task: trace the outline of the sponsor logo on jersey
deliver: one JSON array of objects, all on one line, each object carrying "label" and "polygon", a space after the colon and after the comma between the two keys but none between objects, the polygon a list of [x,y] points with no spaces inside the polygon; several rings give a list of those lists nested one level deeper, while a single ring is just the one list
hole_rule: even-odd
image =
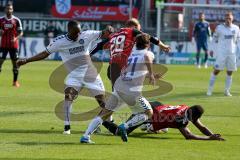
[{"label": "sponsor logo on jersey", "polygon": [[84,47],[85,46],[80,46],[78,47],[77,47],[69,49],[69,51],[70,55],[82,52],[85,50]]},{"label": "sponsor logo on jersey", "polygon": [[233,37],[233,35],[226,35],[225,34],[224,39],[232,39]]},{"label": "sponsor logo on jersey", "polygon": [[6,29],[13,28],[13,24],[4,24],[4,28]]}]

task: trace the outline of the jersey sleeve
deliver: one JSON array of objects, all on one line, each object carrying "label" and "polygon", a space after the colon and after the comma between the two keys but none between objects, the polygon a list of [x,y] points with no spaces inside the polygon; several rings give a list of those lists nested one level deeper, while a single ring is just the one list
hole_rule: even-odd
[{"label": "jersey sleeve", "polygon": [[90,52],[90,56],[92,56],[100,50],[103,50],[104,46],[108,41],[109,43],[109,39],[104,39],[100,42],[95,46],[94,46]]},{"label": "jersey sleeve", "polygon": [[197,23],[195,23],[193,29],[193,37],[197,36],[196,35],[197,29]]},{"label": "jersey sleeve", "polygon": [[149,51],[146,51],[148,52],[144,55],[148,57],[153,61],[155,57],[153,52]]},{"label": "jersey sleeve", "polygon": [[210,24],[208,22],[208,26],[207,33],[210,38],[212,36],[212,32],[210,26]]},{"label": "jersey sleeve", "polygon": [[136,29],[133,29],[133,37],[135,37],[140,34],[142,33],[142,32]]},{"label": "jersey sleeve", "polygon": [[236,40],[238,44],[240,41],[240,30],[238,26],[237,28],[237,39]]},{"label": "jersey sleeve", "polygon": [[16,18],[17,24],[17,29],[18,31],[22,31],[23,30],[21,20],[18,18]]},{"label": "jersey sleeve", "polygon": [[61,46],[60,47],[59,41],[55,40],[49,44],[46,48],[46,51],[50,54],[57,52],[58,52]]},{"label": "jersey sleeve", "polygon": [[90,31],[86,31],[86,36],[88,37],[89,41],[95,41],[101,37],[102,33],[102,31],[88,30]]},{"label": "jersey sleeve", "polygon": [[220,27],[221,26],[217,26],[213,35],[214,41],[216,43],[217,43],[219,39]]},{"label": "jersey sleeve", "polygon": [[2,18],[0,18],[0,29],[2,30],[3,29],[2,22]]}]

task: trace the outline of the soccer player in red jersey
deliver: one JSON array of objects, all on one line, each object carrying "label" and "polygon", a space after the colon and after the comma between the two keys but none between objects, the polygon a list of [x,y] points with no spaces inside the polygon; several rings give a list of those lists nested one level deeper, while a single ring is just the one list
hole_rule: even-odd
[{"label": "soccer player in red jersey", "polygon": [[16,64],[16,62],[18,58],[18,52],[17,54],[18,46],[18,39],[23,35],[22,26],[20,19],[13,15],[13,6],[10,2],[6,7],[5,10],[6,16],[0,18],[0,29],[1,37],[0,58],[0,73],[1,71],[2,65],[6,58],[8,53],[10,54],[10,57],[12,61],[13,69],[13,86],[18,87],[20,86],[19,82],[17,81],[18,77],[18,72],[19,74],[18,68]]},{"label": "soccer player in red jersey", "polygon": [[[109,38],[104,41],[100,42],[95,48],[95,49],[91,51],[90,55],[92,55],[98,51],[104,48],[108,48],[110,51],[110,60],[108,70],[108,77],[111,81],[113,87],[115,82],[120,75],[121,71],[125,66],[126,68],[128,58],[131,53],[132,49],[134,49],[135,42],[137,35],[141,34],[141,26],[138,20],[134,18],[132,18],[127,21],[124,28],[121,28],[114,32],[116,33],[111,34]],[[169,46],[164,44],[159,40],[151,35],[150,40],[150,42],[154,44],[159,46],[163,51],[167,52],[171,51]]]},{"label": "soccer player in red jersey", "polygon": [[[165,105],[159,102],[150,102],[151,105],[153,109],[153,115],[150,121],[145,122],[146,128],[147,131],[156,132],[162,129],[167,128],[173,128],[178,129],[181,133],[186,139],[199,140],[224,140],[221,136],[220,134],[215,134],[211,132],[208,128],[201,123],[200,119],[203,113],[204,113],[204,109],[199,105],[195,105],[190,107],[186,105],[179,105],[175,106],[169,105]],[[103,124],[107,129],[108,127],[109,131],[116,135],[118,135],[118,126],[115,124],[111,122],[104,122]],[[192,122],[195,127],[199,129],[199,131],[205,135],[206,136],[201,136],[195,135],[191,132],[187,126],[188,126],[189,122]],[[140,126],[139,124],[139,126],[128,128],[128,134],[129,134],[135,129]]]}]

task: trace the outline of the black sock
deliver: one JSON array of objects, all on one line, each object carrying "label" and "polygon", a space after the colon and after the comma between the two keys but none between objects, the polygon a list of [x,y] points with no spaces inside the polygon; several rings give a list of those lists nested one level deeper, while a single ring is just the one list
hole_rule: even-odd
[{"label": "black sock", "polygon": [[102,124],[103,126],[113,134],[116,135],[116,132],[118,127],[115,123],[107,121],[104,121]]},{"label": "black sock", "polygon": [[196,58],[196,63],[199,64],[200,57],[200,53],[197,53]]},{"label": "black sock", "polygon": [[208,59],[208,54],[205,54],[204,64],[205,63],[206,63]]},{"label": "black sock", "polygon": [[64,131],[70,130],[71,129],[70,125],[65,125],[64,127]]},{"label": "black sock", "polygon": [[13,69],[13,81],[16,82],[18,78],[18,73],[19,75],[18,69]]}]

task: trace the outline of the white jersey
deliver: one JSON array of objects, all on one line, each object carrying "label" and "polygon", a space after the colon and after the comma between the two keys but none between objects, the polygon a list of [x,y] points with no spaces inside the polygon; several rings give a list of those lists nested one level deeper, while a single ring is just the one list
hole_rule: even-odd
[{"label": "white jersey", "polygon": [[148,73],[145,63],[145,56],[149,56],[152,59],[154,59],[154,54],[150,51],[146,50],[148,49],[140,50],[134,49],[128,59],[128,64],[126,69],[125,70],[125,77],[133,79],[136,78],[143,76]]},{"label": "white jersey", "polygon": [[146,49],[142,50],[133,50],[131,54],[128,59],[128,64],[125,70],[123,70],[123,71],[120,78],[119,77],[114,86],[115,89],[120,92],[125,93],[129,92],[129,90],[132,91],[136,91],[141,92],[141,91],[143,87],[143,83],[148,72],[148,71],[145,60],[145,56],[149,56],[152,59],[154,59],[154,54]]},{"label": "white jersey", "polygon": [[230,55],[234,54],[235,55],[237,51],[237,43],[239,42],[240,36],[240,31],[238,26],[233,24],[229,27],[224,24],[221,24],[216,27],[216,30],[214,34],[214,41],[217,42],[216,47],[213,48],[217,48],[217,54],[225,55],[225,56],[230,54]]},{"label": "white jersey", "polygon": [[58,36],[58,37],[54,39],[52,43],[51,43],[46,47],[46,51],[50,54],[57,52],[59,53],[65,65],[69,72],[74,73],[79,75],[77,76],[84,76],[89,64],[90,61],[91,63],[91,60],[89,56],[89,51],[91,48],[91,43],[99,38],[102,32],[98,31],[89,30],[80,33],[78,38],[76,42],[68,38],[67,35]]}]

